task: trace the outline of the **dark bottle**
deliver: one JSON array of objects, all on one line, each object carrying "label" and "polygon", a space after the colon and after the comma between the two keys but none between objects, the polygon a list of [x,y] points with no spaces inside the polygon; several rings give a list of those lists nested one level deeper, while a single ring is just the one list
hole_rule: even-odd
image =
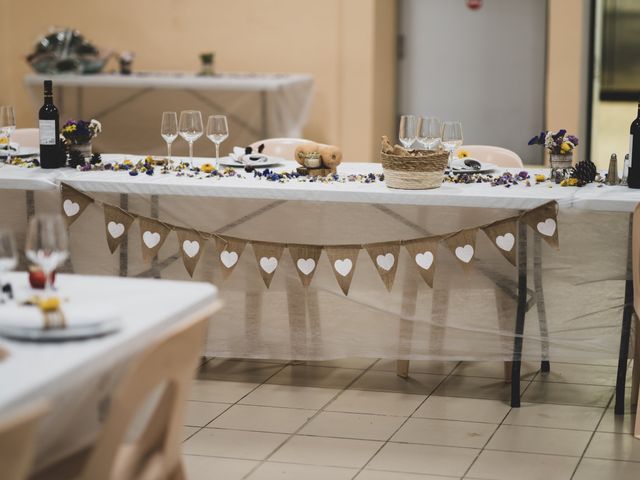
[{"label": "dark bottle", "polygon": [[62,151],[60,143],[59,132],[59,113],[57,107],[53,104],[52,85],[52,80],[44,80],[44,103],[39,112],[39,130],[40,152],[40,163],[41,167],[46,169],[59,168],[64,166]]},{"label": "dark bottle", "polygon": [[630,129],[629,158],[629,168],[627,182],[629,188],[640,188],[640,102],[639,100],[638,109],[638,116],[632,123]]}]

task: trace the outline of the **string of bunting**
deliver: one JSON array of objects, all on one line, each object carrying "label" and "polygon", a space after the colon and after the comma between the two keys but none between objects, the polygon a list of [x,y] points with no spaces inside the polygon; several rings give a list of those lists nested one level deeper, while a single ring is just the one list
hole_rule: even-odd
[{"label": "string of bunting", "polygon": [[214,240],[217,257],[224,280],[232,273],[247,245],[252,244],[259,272],[268,289],[286,249],[288,249],[302,284],[306,287],[310,285],[317,267],[322,251],[326,252],[340,289],[347,295],[353,278],[359,253],[362,249],[366,250],[387,290],[391,291],[395,279],[401,246],[405,247],[426,284],[433,288],[438,244],[444,243],[465,270],[471,269],[476,255],[476,239],[478,230],[482,230],[507,261],[516,267],[517,224],[522,220],[555,249],[559,249],[557,216],[559,207],[556,201],[551,201],[531,210],[487,224],[442,235],[361,245],[316,245],[264,242],[199,231],[162,222],[158,220],[138,215],[99,201],[63,183],[61,187],[62,203],[62,212],[68,226],[75,222],[91,203],[103,207],[107,242],[111,254],[115,252],[135,220],[139,221],[143,260],[148,263],[155,257],[171,232],[176,232],[184,265],[191,277],[204,251],[205,243],[210,239]]}]

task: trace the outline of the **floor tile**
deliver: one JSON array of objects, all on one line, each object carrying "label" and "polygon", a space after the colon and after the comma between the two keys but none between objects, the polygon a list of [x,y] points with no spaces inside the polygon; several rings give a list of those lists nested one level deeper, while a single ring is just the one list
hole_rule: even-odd
[{"label": "floor tile", "polygon": [[600,407],[591,407],[567,405],[546,404],[534,403],[522,403],[520,408],[516,408],[512,409],[504,421],[505,424],[527,426],[582,430],[594,431],[603,414],[604,409]]},{"label": "floor tile", "polygon": [[474,449],[397,443],[387,443],[368,465],[369,469],[388,470],[397,472],[424,473],[439,475],[462,476],[478,454],[478,450]]},{"label": "floor tile", "polygon": [[[411,360],[409,364],[409,370],[410,374],[417,373],[423,373],[445,375],[450,374],[459,363],[455,361]],[[396,372],[397,364],[397,360],[381,359],[370,370],[379,370],[392,372]]]},{"label": "floor tile", "polygon": [[352,357],[354,358],[347,358],[331,360],[321,361],[308,361],[303,363],[311,366],[315,366],[334,367],[343,368],[358,369],[362,370],[367,368],[371,366],[378,359],[372,358]]},{"label": "floor tile", "polygon": [[[491,378],[505,380],[504,370],[505,362],[462,362],[453,370],[452,375],[471,376]],[[539,370],[539,364],[530,362],[523,362],[521,365],[521,379],[532,379]]]},{"label": "floor tile", "polygon": [[267,462],[262,465],[252,474],[248,477],[248,480],[347,480],[351,480],[358,471],[357,469],[353,469],[323,466],[309,465],[303,465],[271,462]]},{"label": "floor tile", "polygon": [[374,392],[358,390],[347,390],[342,393],[331,403],[324,409],[328,411],[334,411],[354,413],[364,413],[384,415],[403,416],[410,416],[419,405],[425,400],[426,396],[400,393],[382,392]]},{"label": "floor tile", "polygon": [[258,386],[260,384],[254,383],[247,383],[226,381],[210,380],[195,380],[191,389],[190,400],[210,402],[235,403]]},{"label": "floor tile", "polygon": [[522,397],[523,401],[527,402],[548,403],[605,407],[608,403],[612,396],[614,391],[613,387],[556,383],[536,382],[532,382]]},{"label": "floor tile", "polygon": [[212,471],[219,478],[227,480],[241,480],[260,462],[246,460],[233,459],[188,455],[183,456],[187,480],[212,480]]},{"label": "floor tile", "polygon": [[428,395],[446,378],[444,375],[422,374],[417,373],[411,374],[409,378],[403,378],[399,377],[393,372],[369,370],[353,384],[350,388],[363,390],[386,391]]},{"label": "floor tile", "polygon": [[548,454],[570,456],[582,456],[592,434],[590,431],[569,430],[509,425],[502,425],[498,429],[485,448],[487,449],[528,453]]},{"label": "floor tile", "polygon": [[238,403],[245,404],[296,408],[313,409],[320,409],[341,391],[337,389],[283,385],[277,385],[263,384]]},{"label": "floor tile", "polygon": [[640,462],[640,441],[631,435],[601,432],[596,432],[593,437],[584,457]]},{"label": "floor tile", "polygon": [[286,408],[240,405],[234,405],[210,424],[208,427],[281,433],[293,433],[315,414],[317,410],[290,409]]},{"label": "floor tile", "polygon": [[206,402],[188,401],[186,410],[184,422],[186,426],[202,427],[206,425],[231,406],[230,404]]},{"label": "floor tile", "polygon": [[414,418],[410,418],[392,438],[391,441],[400,442],[461,447],[482,448],[487,442],[498,426],[494,424],[432,419]]},{"label": "floor tile", "polygon": [[435,419],[452,420],[493,423],[500,423],[510,411],[510,406],[501,400],[480,399],[468,398],[432,396],[424,402],[414,414],[413,417],[431,418]]},{"label": "floor tile", "polygon": [[365,469],[354,479],[357,480],[451,480],[458,477],[446,477],[433,475],[417,474],[393,472],[375,470]]},{"label": "floor tile", "polygon": [[283,434],[229,430],[206,428],[201,430],[183,444],[183,452],[187,454],[261,460],[265,458],[290,436]]},{"label": "floor tile", "polygon": [[349,413],[331,412],[321,412],[306,425],[299,433],[307,435],[374,440],[387,440],[400,426],[405,419],[402,417]]},{"label": "floor tile", "polygon": [[616,461],[597,459],[584,458],[579,465],[573,480],[637,480],[640,476],[640,463]]},{"label": "floor tile", "polygon": [[383,442],[306,436],[295,435],[269,459],[278,462],[285,462],[356,468],[362,467],[374,454],[382,446]]},{"label": "floor tile", "polygon": [[320,367],[304,365],[288,365],[266,383],[273,384],[324,387],[339,388],[343,388],[350,384],[356,377],[362,373],[360,370],[325,367]]},{"label": "floor tile", "polygon": [[255,361],[247,361],[224,359],[218,359],[216,358],[208,362],[198,370],[197,378],[203,380],[219,380],[254,383],[261,383],[282,369],[284,365],[271,363]]},{"label": "floor tile", "polygon": [[615,386],[617,370],[617,367],[559,363],[555,363],[551,365],[551,372],[544,374],[538,374],[533,381],[568,383],[609,386]]},{"label": "floor tile", "polygon": [[547,455],[493,451],[484,450],[480,455],[465,478],[499,480],[569,480],[579,460],[579,457],[569,457],[554,455]]},{"label": "floor tile", "polygon": [[[511,394],[511,385],[507,384],[503,381],[498,379],[475,377],[450,376],[435,390],[433,394],[439,396],[478,398],[493,399],[502,400],[506,402],[510,400]],[[521,391],[524,391],[528,384],[527,380],[521,383]]]},{"label": "floor tile", "polygon": [[182,440],[183,442],[199,430],[199,427],[194,427],[184,426],[182,429],[183,434],[182,435]]},{"label": "floor tile", "polygon": [[634,429],[636,415],[628,413],[624,415],[615,415],[615,411],[613,408],[609,408],[605,413],[596,431],[626,434],[632,434]]}]

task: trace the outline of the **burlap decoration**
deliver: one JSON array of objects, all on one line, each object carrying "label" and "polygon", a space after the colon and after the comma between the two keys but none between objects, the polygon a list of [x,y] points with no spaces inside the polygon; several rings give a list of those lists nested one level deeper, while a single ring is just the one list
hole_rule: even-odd
[{"label": "burlap decoration", "polygon": [[431,237],[404,242],[405,247],[423,279],[429,286],[433,288],[433,284],[436,265],[436,256],[440,237]]},{"label": "burlap decoration", "polygon": [[226,237],[215,236],[216,254],[222,270],[223,279],[226,279],[232,272],[238,263],[241,255],[245,248],[247,242],[248,241],[231,237]]},{"label": "burlap decoration", "polygon": [[391,291],[394,281],[398,265],[400,246],[400,242],[388,242],[363,245],[372,260],[387,290]]},{"label": "burlap decoration", "polygon": [[258,264],[258,268],[265,284],[268,289],[278,266],[285,246],[282,244],[266,242],[251,242],[256,258]]},{"label": "burlap decoration", "polygon": [[95,201],[92,198],[77,190],[63,183],[61,185],[62,209],[62,213],[68,226],[75,222],[89,205]]},{"label": "burlap decoration", "polygon": [[551,246],[558,250],[559,246],[557,218],[558,210],[558,202],[552,201],[523,214],[522,219]]},{"label": "burlap decoration", "polygon": [[105,204],[104,207],[104,212],[107,242],[111,253],[113,254],[126,235],[131,225],[134,221],[135,217],[127,212],[117,207]]},{"label": "burlap decoration", "polygon": [[353,277],[359,252],[361,248],[359,245],[346,245],[342,246],[329,246],[325,247],[326,252],[339,285],[344,294],[348,295],[349,290]]},{"label": "burlap decoration", "polygon": [[192,277],[204,249],[206,240],[198,231],[176,227],[175,229],[178,237],[180,250],[184,265],[190,276]]},{"label": "burlap decoration", "polygon": [[514,217],[493,223],[487,226],[482,228],[485,233],[491,242],[495,245],[498,250],[512,265],[516,266],[517,262],[517,233],[518,229],[517,225],[518,217]]},{"label": "burlap decoration", "polygon": [[306,287],[309,285],[317,268],[318,263],[322,250],[322,246],[304,245],[289,245],[288,248],[302,284]]},{"label": "burlap decoration", "polygon": [[150,262],[157,254],[171,231],[171,228],[165,224],[157,220],[145,217],[139,217],[139,222],[141,241],[142,254],[144,262]]},{"label": "burlap decoration", "polygon": [[463,230],[445,239],[446,244],[453,254],[463,267],[466,270],[470,269],[472,261],[476,253],[476,240],[477,228]]}]

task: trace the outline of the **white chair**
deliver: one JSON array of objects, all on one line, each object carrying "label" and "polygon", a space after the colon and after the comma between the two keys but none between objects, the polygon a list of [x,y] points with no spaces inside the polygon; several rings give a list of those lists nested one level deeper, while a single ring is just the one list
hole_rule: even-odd
[{"label": "white chair", "polygon": [[295,150],[300,145],[315,143],[310,140],[298,138],[273,138],[255,142],[250,146],[255,150],[262,144],[264,144],[263,154],[279,157],[288,160],[295,161]]},{"label": "white chair", "polygon": [[522,160],[515,152],[501,147],[484,145],[464,145],[459,148],[468,152],[469,152],[470,156],[482,162],[492,163],[498,166],[507,168],[511,167],[516,168],[520,168],[524,166]]},{"label": "white chair", "polygon": [[14,131],[11,136],[11,141],[19,144],[26,147],[39,147],[39,128],[21,128]]}]

